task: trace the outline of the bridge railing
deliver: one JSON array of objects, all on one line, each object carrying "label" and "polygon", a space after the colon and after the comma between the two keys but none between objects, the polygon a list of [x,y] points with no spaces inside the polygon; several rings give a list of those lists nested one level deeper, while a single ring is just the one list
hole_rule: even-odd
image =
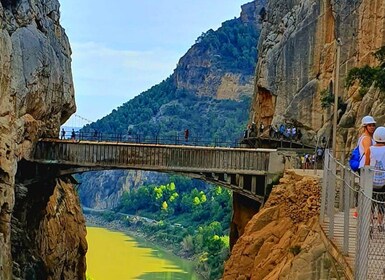
[{"label": "bridge railing", "polygon": [[216,138],[212,139],[205,138],[198,136],[189,136],[186,140],[184,136],[180,134],[172,135],[148,135],[138,134],[116,133],[94,132],[90,132],[74,131],[74,135],[72,135],[72,131],[65,131],[64,135],[60,134],[60,139],[65,140],[95,141],[106,142],[136,143],[149,144],[165,144],[178,145],[205,146],[233,147],[239,147],[241,143],[241,139],[220,139]]},{"label": "bridge railing", "polygon": [[385,279],[385,234],[383,220],[383,216],[385,208],[385,194],[377,191],[373,191],[373,172],[381,172],[368,167],[362,168],[360,174],[353,172],[349,167],[345,166],[339,162],[327,151],[325,155],[321,202],[320,223],[328,237],[337,246],[350,262],[351,269],[354,270],[354,279]]}]

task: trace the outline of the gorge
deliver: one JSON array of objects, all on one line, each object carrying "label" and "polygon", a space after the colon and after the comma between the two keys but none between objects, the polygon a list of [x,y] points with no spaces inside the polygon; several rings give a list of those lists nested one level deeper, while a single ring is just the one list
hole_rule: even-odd
[{"label": "gorge", "polygon": [[[55,178],[46,170],[35,181],[34,166],[27,162],[39,138],[46,137],[57,137],[60,127],[76,110],[71,69],[71,50],[68,39],[60,23],[59,1],[55,0],[30,1],[26,0],[9,1],[1,0],[0,6],[0,232],[0,279],[85,279],[87,244],[85,222],[78,197],[70,176]],[[326,0],[276,0],[260,1],[256,0],[247,5],[254,16],[250,18],[262,28],[258,46],[258,62],[255,74],[244,80],[237,80],[238,76],[223,74],[220,79],[209,71],[200,76],[195,72],[181,73],[194,63],[188,55],[179,62],[184,66],[176,71],[172,80],[186,90],[195,90],[201,98],[205,93],[216,94],[218,98],[238,98],[245,92],[252,96],[252,108],[247,121],[266,124],[295,123],[303,132],[305,141],[314,142],[323,136],[330,138],[332,119],[331,107],[323,108],[321,104],[322,92],[335,86],[335,72],[339,67],[340,81],[338,91],[346,107],[339,111],[337,133],[337,146],[340,157],[354,146],[360,119],[365,115],[373,115],[379,124],[385,122],[384,95],[372,86],[365,94],[360,93],[357,85],[346,91],[342,82],[350,68],[367,64],[375,66],[377,62],[371,54],[385,44],[385,2],[377,0],[332,1]],[[288,173],[281,180],[282,186],[275,189],[277,198],[268,203],[267,208],[255,216],[245,213],[253,222],[246,226],[245,234],[240,237],[225,268],[224,279],[276,279],[280,275],[285,279],[303,279],[299,272],[300,263],[291,262],[284,238],[281,244],[274,234],[275,227],[270,227],[267,242],[262,238],[260,219],[276,223],[280,217],[279,236],[292,235],[294,226],[301,237],[307,240],[308,252],[319,253],[318,246],[322,247],[313,228],[316,222],[317,193],[309,193],[306,199],[314,196],[304,214],[310,219],[306,225],[293,225],[293,215],[283,215],[282,209],[289,207],[278,197],[286,195],[290,198],[304,189],[294,183],[316,186],[312,179]],[[338,37],[343,42],[340,61],[336,62],[336,44]],[[160,118],[168,110],[166,106],[149,118]],[[263,6],[266,13],[261,17],[260,11]],[[207,90],[212,83],[216,89]],[[205,82],[189,83],[197,79]],[[256,251],[248,251],[252,247],[260,249]],[[307,268],[313,268],[317,264],[311,264]],[[286,257],[289,261],[278,262]],[[204,64],[208,60],[197,61]]]}]

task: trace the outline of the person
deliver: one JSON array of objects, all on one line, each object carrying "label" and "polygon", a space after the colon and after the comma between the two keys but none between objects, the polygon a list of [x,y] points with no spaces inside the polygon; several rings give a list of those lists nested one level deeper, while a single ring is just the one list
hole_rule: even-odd
[{"label": "person", "polygon": [[375,130],[375,126],[376,122],[372,116],[364,116],[361,121],[361,125],[362,129],[361,135],[358,140],[357,145],[359,148],[360,156],[361,160],[360,161],[359,168],[361,168],[365,165],[369,165],[370,161],[370,157],[365,156],[369,154],[370,145],[371,146],[375,143],[373,139],[373,134]]},{"label": "person", "polygon": [[257,130],[256,125],[257,124],[253,121],[251,125],[251,128],[249,136],[252,137],[256,137]]},{"label": "person", "polygon": [[309,154],[305,154],[304,159],[305,157],[305,169],[309,169],[310,167],[310,155]]},{"label": "person", "polygon": [[385,127],[381,126],[373,132],[373,137],[375,144],[370,147],[368,151],[367,158],[365,165],[370,165],[371,168],[374,169],[373,182],[373,200],[381,201],[377,203],[373,202],[372,207],[372,217],[374,216],[374,212],[377,204],[378,213],[377,216],[378,229],[380,232],[384,231],[383,220],[385,209],[385,204],[380,202],[385,202],[385,138]]},{"label": "person", "polygon": [[185,129],[184,134],[185,142],[188,142],[189,134],[189,130],[187,129]]},{"label": "person", "polygon": [[326,148],[326,138],[327,137],[323,136],[321,141],[323,149],[324,148]]},{"label": "person", "polygon": [[297,141],[301,141],[302,137],[302,133],[300,129],[298,129],[297,132]]},{"label": "person", "polygon": [[260,134],[261,137],[264,131],[264,126],[263,122],[261,122],[259,130]]},{"label": "person", "polygon": [[65,132],[64,128],[62,128],[61,133],[61,139],[65,139]]},{"label": "person", "polygon": [[317,147],[316,154],[317,152],[317,162],[322,162],[323,155],[324,151],[322,147]]},{"label": "person", "polygon": [[[370,163],[370,158],[371,157],[367,156],[370,152],[370,147],[375,143],[373,139],[373,134],[375,130],[375,126],[376,122],[372,116],[367,115],[362,118],[361,123],[361,135],[358,140],[357,143],[358,148],[359,146],[360,160],[358,168],[360,169],[361,168],[365,166],[363,165],[369,165]],[[359,216],[356,209],[353,213],[353,217],[356,218]],[[359,174],[359,169],[358,171]]]},{"label": "person", "polygon": [[74,140],[76,139],[74,138],[76,138],[74,129],[72,129],[71,135],[71,139]]},{"label": "person", "polygon": [[98,131],[95,129],[93,136],[94,141],[95,140],[98,140]]}]

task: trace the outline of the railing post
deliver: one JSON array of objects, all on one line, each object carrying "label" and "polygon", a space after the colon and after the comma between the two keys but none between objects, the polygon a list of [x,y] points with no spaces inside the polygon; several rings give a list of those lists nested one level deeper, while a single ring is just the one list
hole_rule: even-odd
[{"label": "railing post", "polygon": [[351,171],[345,167],[344,174],[344,180],[343,184],[344,196],[343,208],[344,214],[344,228],[343,249],[343,253],[344,255],[348,255],[349,251],[349,233],[350,223],[349,225],[350,219],[350,207],[351,193],[350,188],[352,185],[354,177]]},{"label": "railing post", "polygon": [[368,259],[370,231],[371,213],[372,183],[373,184],[372,172],[368,166],[361,169],[360,183],[360,187],[358,209],[357,234],[356,257],[356,270],[355,279],[359,280],[363,280],[367,279],[368,271]]},{"label": "railing post", "polygon": [[336,190],[335,192],[336,178],[336,162],[335,158],[331,157],[330,166],[330,170],[329,174],[331,175],[329,178],[328,195],[327,200],[327,211],[329,219],[329,232],[328,236],[331,240],[334,236],[334,220],[335,208],[334,210],[335,204],[334,206],[335,200],[335,196]]},{"label": "railing post", "polygon": [[329,160],[329,150],[325,150],[324,165],[323,174],[322,185],[321,204],[320,215],[320,219],[323,223],[324,220],[326,204],[327,189],[329,178],[328,179]]}]

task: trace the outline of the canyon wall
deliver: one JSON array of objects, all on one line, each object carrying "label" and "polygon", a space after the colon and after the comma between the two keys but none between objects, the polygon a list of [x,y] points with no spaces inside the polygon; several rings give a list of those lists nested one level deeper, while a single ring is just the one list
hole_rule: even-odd
[{"label": "canyon wall", "polygon": [[41,171],[45,181],[32,183],[24,178],[37,166],[28,166],[22,163],[29,157],[34,143],[42,136],[57,137],[60,125],[65,122],[76,109],[74,99],[74,91],[71,70],[71,51],[68,38],[60,24],[59,2],[55,0],[30,1],[26,0],[0,0],[0,249],[0,279],[84,279],[86,246],[84,219],[79,208],[79,202],[73,189],[64,177],[62,180],[49,178],[48,170]]},{"label": "canyon wall", "polygon": [[[345,86],[345,79],[349,70],[353,67],[360,67],[367,64],[374,66],[377,62],[372,54],[385,44],[385,2],[377,0],[344,0],[340,1],[322,0],[269,0],[266,7],[266,17],[263,25],[258,47],[259,57],[256,73],[255,91],[252,109],[250,115],[250,119],[267,125],[272,123],[277,124],[285,123],[292,124],[302,129],[306,140],[315,142],[323,136],[330,140],[332,120],[332,107],[322,109],[321,102],[322,93],[334,88],[336,84],[335,78],[337,67],[339,67],[339,78],[338,95],[342,98],[338,113],[337,146],[339,151],[350,150],[356,144],[357,131],[362,117],[368,114],[372,115],[383,125],[385,121],[383,100],[385,96],[372,88],[364,96],[359,93],[357,85],[347,90]],[[336,62],[337,44],[338,37],[341,41],[339,62]]]}]

